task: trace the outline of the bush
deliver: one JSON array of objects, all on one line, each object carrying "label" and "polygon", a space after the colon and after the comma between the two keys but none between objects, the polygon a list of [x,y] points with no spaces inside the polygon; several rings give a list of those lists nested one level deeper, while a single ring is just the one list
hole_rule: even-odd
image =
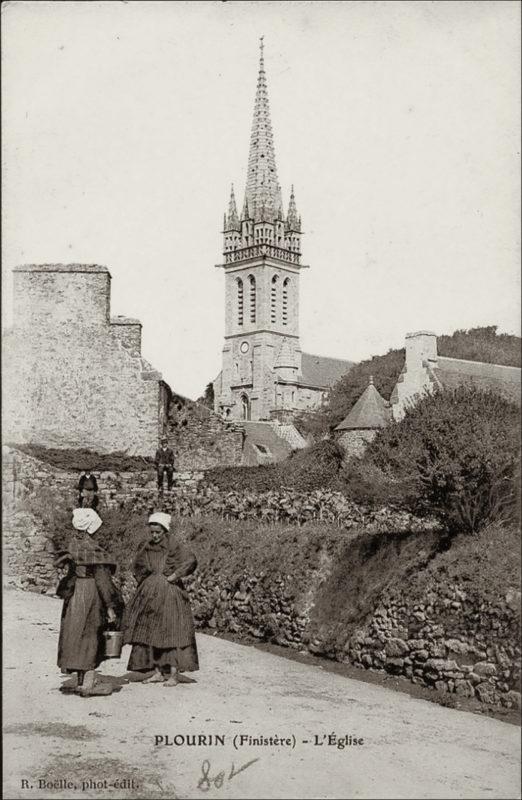
[{"label": "bush", "polygon": [[520,449],[519,440],[519,408],[493,392],[480,390],[472,386],[465,385],[452,390],[438,391],[423,398],[407,412],[402,421],[393,423],[379,433],[366,451],[365,462],[378,468],[399,486],[404,506],[415,514],[435,516],[452,532],[459,530],[475,532],[491,521],[513,519],[517,504],[516,475]]},{"label": "bush", "polygon": [[373,357],[363,361],[355,366],[335,384],[330,393],[326,406],[316,411],[301,414],[296,421],[296,425],[303,435],[309,435],[316,438],[326,435],[338,425],[346,416],[368,385],[370,376],[374,377],[374,384],[381,395],[388,400],[404,365],[405,353],[404,349],[390,350],[386,355]]},{"label": "bush", "polygon": [[206,482],[222,489],[246,490],[257,492],[264,492],[286,488],[294,489],[303,492],[332,487],[337,478],[344,455],[335,441],[323,441],[306,448],[293,452],[287,459],[280,463],[249,467],[217,467],[206,471]]},{"label": "bush", "polygon": [[371,508],[391,507],[400,508],[403,502],[404,492],[401,482],[386,474],[383,470],[372,463],[357,459],[350,459],[343,467],[340,472],[337,481],[339,491],[353,502]]}]

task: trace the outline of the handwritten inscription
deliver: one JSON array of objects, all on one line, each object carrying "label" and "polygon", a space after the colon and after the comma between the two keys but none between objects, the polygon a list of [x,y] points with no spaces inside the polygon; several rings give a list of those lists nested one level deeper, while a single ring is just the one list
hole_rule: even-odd
[{"label": "handwritten inscription", "polygon": [[228,775],[223,769],[213,777],[210,775],[211,767],[210,760],[204,760],[202,764],[202,774],[197,784],[197,788],[205,792],[209,790],[212,785],[218,789],[222,788],[225,783],[231,781],[239,774],[247,769],[260,759],[256,758],[247,762],[243,765],[236,769],[233,762]]}]

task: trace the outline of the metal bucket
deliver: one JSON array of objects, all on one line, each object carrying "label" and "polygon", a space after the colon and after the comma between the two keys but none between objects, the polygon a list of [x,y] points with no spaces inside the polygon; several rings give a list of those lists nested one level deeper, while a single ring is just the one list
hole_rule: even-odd
[{"label": "metal bucket", "polygon": [[108,658],[120,658],[123,645],[123,633],[120,631],[105,631],[103,635],[105,640],[105,656]]}]

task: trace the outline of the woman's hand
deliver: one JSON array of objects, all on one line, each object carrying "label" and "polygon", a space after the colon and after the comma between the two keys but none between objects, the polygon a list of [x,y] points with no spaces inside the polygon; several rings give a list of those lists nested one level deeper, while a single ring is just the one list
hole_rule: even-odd
[{"label": "woman's hand", "polygon": [[173,583],[177,581],[178,577],[176,573],[172,573],[171,575],[167,577],[167,581],[170,583]]},{"label": "woman's hand", "polygon": [[108,618],[108,622],[111,623],[115,622],[117,616],[113,608],[108,608],[107,612]]}]

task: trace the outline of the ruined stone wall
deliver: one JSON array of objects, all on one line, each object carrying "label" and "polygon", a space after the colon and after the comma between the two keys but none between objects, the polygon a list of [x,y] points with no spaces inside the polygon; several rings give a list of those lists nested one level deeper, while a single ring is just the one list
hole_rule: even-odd
[{"label": "ruined stone wall", "polygon": [[169,442],[175,453],[176,469],[182,472],[189,470],[204,470],[212,467],[238,465],[242,464],[243,440],[243,432],[240,426],[224,422],[220,416],[201,404],[189,400],[173,393],[170,405],[167,433]]},{"label": "ruined stone wall", "polygon": [[137,321],[110,324],[110,276],[106,268],[93,265],[37,265],[15,269],[14,326],[4,338],[4,376],[3,409],[4,441],[68,448],[86,448],[101,452],[123,451],[133,455],[150,455],[154,453],[164,412],[165,395],[161,388],[161,376],[139,355],[141,327]]}]

